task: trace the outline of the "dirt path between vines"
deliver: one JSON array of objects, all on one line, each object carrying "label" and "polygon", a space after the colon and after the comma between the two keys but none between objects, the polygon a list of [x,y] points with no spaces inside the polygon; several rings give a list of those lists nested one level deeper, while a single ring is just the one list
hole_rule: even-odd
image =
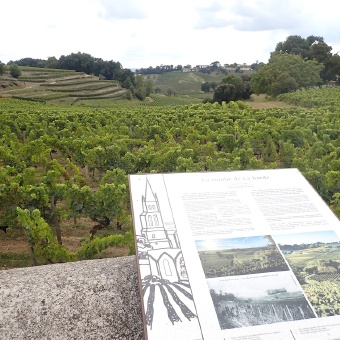
[{"label": "dirt path between vines", "polygon": [[[7,233],[0,231],[0,270],[5,270],[13,268],[31,266],[30,257],[30,250],[24,233],[18,230],[8,230]],[[89,230],[91,229],[91,225],[86,225],[74,226],[69,220],[62,228],[62,238],[63,244],[68,251],[74,252],[81,248],[81,241],[89,237]],[[111,247],[100,253],[95,256],[96,259],[124,256],[128,255],[129,251],[129,246],[124,246],[122,247]],[[113,233],[108,230],[98,231],[99,236],[106,236]]]}]

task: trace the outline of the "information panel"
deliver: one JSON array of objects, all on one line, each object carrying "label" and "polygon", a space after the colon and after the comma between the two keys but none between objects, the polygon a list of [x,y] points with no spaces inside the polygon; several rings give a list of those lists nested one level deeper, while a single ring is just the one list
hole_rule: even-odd
[{"label": "information panel", "polygon": [[235,340],[308,339],[312,336],[319,339],[336,339],[340,337],[340,222],[297,169],[277,169],[273,170],[130,175],[129,180],[135,232],[136,247],[145,332],[145,338],[151,340],[161,339],[206,340],[230,339]]}]

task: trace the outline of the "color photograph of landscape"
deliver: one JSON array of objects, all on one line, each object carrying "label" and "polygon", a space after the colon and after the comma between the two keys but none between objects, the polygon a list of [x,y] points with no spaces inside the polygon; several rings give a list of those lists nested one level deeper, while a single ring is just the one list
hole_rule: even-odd
[{"label": "color photograph of landscape", "polygon": [[301,285],[306,295],[319,317],[323,317],[336,315],[340,315],[340,240],[337,234],[333,231],[320,231],[318,232],[304,233],[285,235],[277,235],[273,236],[280,248]]},{"label": "color photograph of landscape", "polygon": [[258,236],[226,239],[206,240],[197,240],[196,245],[206,278],[220,277],[234,275],[243,275],[268,272],[285,271],[289,269],[284,259],[270,236]]}]

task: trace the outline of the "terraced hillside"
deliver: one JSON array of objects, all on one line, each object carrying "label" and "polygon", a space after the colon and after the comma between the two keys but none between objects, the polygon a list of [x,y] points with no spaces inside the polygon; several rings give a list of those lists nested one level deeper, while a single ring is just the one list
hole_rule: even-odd
[{"label": "terraced hillside", "polygon": [[116,100],[124,97],[126,90],[121,87],[117,81],[102,80],[95,76],[89,75],[82,72],[78,72],[70,70],[48,69],[43,68],[21,67],[21,76],[17,79],[10,77],[9,73],[5,73],[0,79],[0,97],[11,97],[21,99],[45,102],[53,102],[58,103],[62,102],[70,104],[80,101],[99,99],[111,99]]}]

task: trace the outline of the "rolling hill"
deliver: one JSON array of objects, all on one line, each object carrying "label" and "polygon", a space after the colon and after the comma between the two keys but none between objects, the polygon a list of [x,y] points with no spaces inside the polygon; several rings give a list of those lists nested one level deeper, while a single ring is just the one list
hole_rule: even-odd
[{"label": "rolling hill", "polygon": [[[201,90],[201,84],[205,82],[213,82],[220,83],[222,79],[225,75],[218,73],[186,72],[176,71],[157,74],[145,75],[144,78],[152,80],[154,84],[154,89],[158,89],[159,93],[153,93],[143,101],[136,99],[126,99],[127,90],[121,87],[117,81],[111,80],[103,80],[96,76],[70,70],[54,69],[30,67],[20,67],[21,75],[17,79],[10,76],[9,71],[6,71],[4,75],[0,76],[0,98],[9,97],[26,100],[45,102],[56,104],[77,105],[95,107],[123,107],[156,106],[171,106],[196,104],[201,103],[204,98],[213,98],[213,91],[206,93]],[[255,108],[284,107],[289,105],[282,102],[268,102],[264,95],[253,99],[248,103]],[[171,92],[169,96],[169,88]]]},{"label": "rolling hill", "polygon": [[121,87],[117,81],[106,80],[102,80],[95,76],[89,75],[82,72],[78,72],[70,70],[51,69],[27,67],[20,67],[21,71],[21,75],[17,79],[13,78],[6,72],[0,79],[0,97],[10,97],[20,99],[47,102],[74,104],[78,102],[83,102],[87,100],[100,99],[108,99],[115,100],[123,98],[127,90]]}]

